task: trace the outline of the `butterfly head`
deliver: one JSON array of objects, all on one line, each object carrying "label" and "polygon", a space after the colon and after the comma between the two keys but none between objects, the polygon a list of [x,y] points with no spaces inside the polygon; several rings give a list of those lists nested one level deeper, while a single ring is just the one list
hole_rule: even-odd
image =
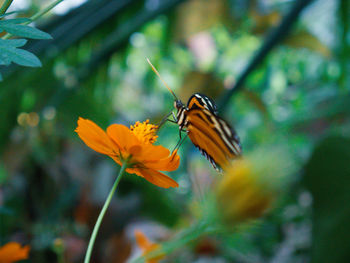
[{"label": "butterfly head", "polygon": [[184,105],[181,100],[177,99],[175,100],[174,101],[174,106],[177,110],[181,110],[179,109],[184,108]]}]

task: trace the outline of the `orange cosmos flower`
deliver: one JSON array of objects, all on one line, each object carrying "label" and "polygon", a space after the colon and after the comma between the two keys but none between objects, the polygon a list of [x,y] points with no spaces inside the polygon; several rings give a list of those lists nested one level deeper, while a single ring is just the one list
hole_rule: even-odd
[{"label": "orange cosmos flower", "polygon": [[[136,229],[135,234],[136,242],[143,252],[142,256],[147,256],[147,254],[159,248],[160,246],[159,244],[151,242],[141,231],[137,230]],[[159,261],[159,260],[163,259],[165,255],[160,255],[156,257],[155,258],[146,260],[146,263],[158,263]]]},{"label": "orange cosmos flower", "polygon": [[173,179],[158,171],[172,171],[178,169],[180,158],[177,154],[177,150],[170,154],[170,151],[162,146],[156,146],[152,144],[158,139],[156,133],[158,126],[150,124],[148,120],[142,123],[136,122],[130,129],[123,125],[119,124],[113,124],[109,126],[105,132],[97,125],[91,121],[80,117],[78,121],[78,126],[75,130],[87,146],[98,152],[109,156],[121,166],[123,162],[127,162],[126,172],[135,174],[160,187],[166,188],[179,186]]},{"label": "orange cosmos flower", "polygon": [[9,242],[0,248],[0,263],[10,263],[25,259],[27,260],[30,248],[31,247],[27,246],[21,247],[21,245],[15,242]]}]

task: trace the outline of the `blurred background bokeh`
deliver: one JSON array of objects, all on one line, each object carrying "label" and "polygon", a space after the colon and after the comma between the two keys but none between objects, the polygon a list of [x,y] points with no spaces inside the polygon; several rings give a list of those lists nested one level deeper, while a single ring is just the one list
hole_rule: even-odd
[{"label": "blurred background bokeh", "polygon": [[[119,166],[106,156],[101,155],[86,147],[74,131],[79,116],[90,119],[104,128],[113,123],[131,124],[148,119],[155,124],[173,109],[173,98],[148,65],[146,58],[150,59],[167,83],[184,102],[196,91],[212,97],[217,103],[220,113],[236,130],[241,139],[244,153],[270,145],[284,145],[294,161],[289,183],[281,189],[282,195],[275,209],[253,226],[233,235],[205,237],[167,256],[163,262],[267,262],[276,263],[299,262],[350,262],[349,242],[350,230],[350,141],[350,95],[350,4],[348,0],[248,0],[111,0],[89,1],[65,0],[36,22],[35,26],[52,35],[53,40],[31,40],[23,48],[37,55],[43,64],[41,68],[26,68],[15,65],[0,67],[3,80],[0,85],[0,246],[11,240],[32,246],[28,262],[82,262],[91,231],[101,208],[118,172]],[[158,242],[166,239],[193,220],[189,204],[211,189],[211,184],[219,175],[188,139],[180,148],[181,164],[178,170],[168,174],[181,185],[175,189],[161,189],[134,175],[124,176],[104,220],[92,256],[92,262],[123,262],[139,252],[135,244],[134,229],[140,229],[151,239]],[[14,0],[8,11],[24,11],[16,16],[28,17],[51,2],[44,0]],[[178,140],[178,126],[167,122],[159,132],[158,142],[172,150]]]}]

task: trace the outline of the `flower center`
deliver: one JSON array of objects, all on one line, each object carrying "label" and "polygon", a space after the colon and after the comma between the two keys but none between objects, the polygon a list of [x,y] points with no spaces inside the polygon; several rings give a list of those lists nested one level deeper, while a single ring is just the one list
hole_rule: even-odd
[{"label": "flower center", "polygon": [[156,134],[156,132],[158,127],[157,125],[149,124],[149,120],[147,119],[146,121],[141,123],[138,121],[133,125],[130,126],[130,129],[133,133],[142,143],[149,144],[153,144],[156,140],[158,137]]}]

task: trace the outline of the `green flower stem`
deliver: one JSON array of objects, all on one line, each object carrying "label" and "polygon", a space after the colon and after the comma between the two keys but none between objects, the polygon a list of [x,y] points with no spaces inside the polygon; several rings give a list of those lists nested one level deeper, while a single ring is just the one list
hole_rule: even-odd
[{"label": "green flower stem", "polygon": [[[42,10],[38,12],[32,16],[30,17],[30,21],[22,23],[24,24],[22,25],[27,25],[34,21],[38,19],[48,12],[61,2],[65,0],[57,0],[53,2],[52,3]],[[7,33],[1,38],[4,39],[9,39],[11,36],[11,34]],[[12,0],[5,0],[8,1],[12,2]],[[4,3],[3,7],[5,5]],[[3,8],[2,6],[1,9]],[[0,13],[1,15],[1,10]]]},{"label": "green flower stem", "polygon": [[5,1],[1,7],[0,10],[0,15],[6,14],[5,13],[13,1],[14,0],[5,0]]},{"label": "green flower stem", "polygon": [[84,263],[89,263],[90,261],[92,251],[95,241],[97,234],[104,216],[109,205],[116,190],[120,180],[125,172],[125,171],[127,167],[127,162],[124,162],[121,168],[118,176],[115,181],[111,190],[99,215],[93,230],[89,243],[85,257]]}]

